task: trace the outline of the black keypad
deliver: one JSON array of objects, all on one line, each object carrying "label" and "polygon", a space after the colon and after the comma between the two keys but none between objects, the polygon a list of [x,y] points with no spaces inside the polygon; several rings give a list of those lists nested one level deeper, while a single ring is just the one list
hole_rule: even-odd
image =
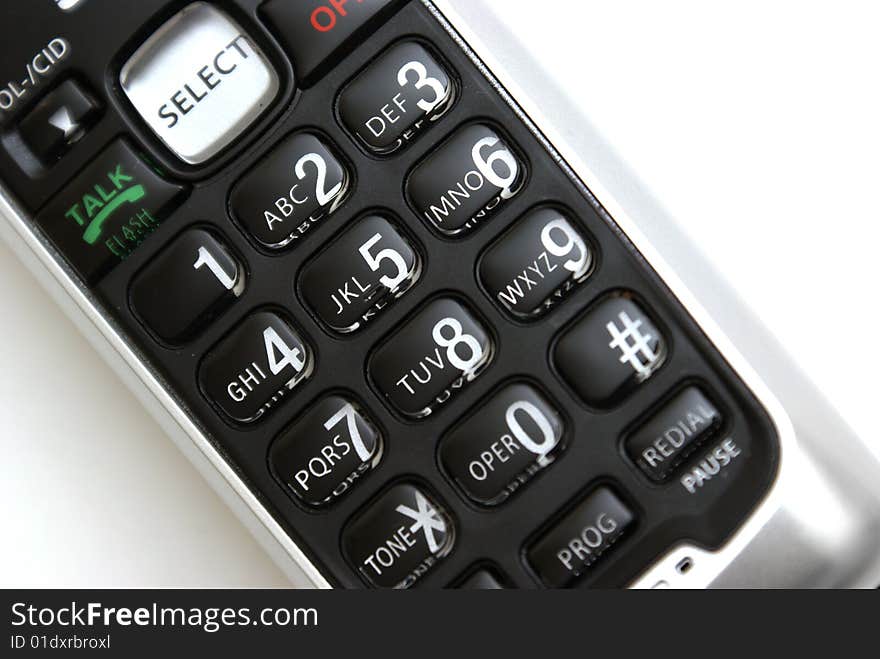
[{"label": "black keypad", "polygon": [[315,507],[326,505],[349,492],[357,482],[378,464],[381,456],[382,444],[379,432],[362,407],[348,398],[338,395],[329,395],[310,407],[303,417],[276,439],[270,450],[270,465],[279,481],[301,501]]},{"label": "black keypad", "polygon": [[471,124],[458,130],[414,169],[407,180],[407,194],[416,213],[439,232],[448,236],[462,235],[493,215],[521,190],[525,177],[525,167],[510,145],[495,128],[485,124]]},{"label": "black keypad", "polygon": [[180,201],[185,189],[162,178],[149,166],[122,140],[117,140],[104,150],[37,214],[36,222],[87,284],[94,284],[137,249],[154,230],[167,218],[170,212]]},{"label": "black keypad", "polygon": [[455,298],[438,298],[424,307],[377,350],[369,364],[369,372],[380,392],[393,408],[405,416],[416,418],[427,416],[458,393],[469,382],[477,377],[492,358],[494,349],[490,335],[484,326],[470,310]]},{"label": "black keypad", "polygon": [[483,505],[494,505],[500,503],[554,461],[560,449],[564,430],[564,423],[559,413],[547,399],[530,384],[516,383],[507,386],[486,401],[480,403],[441,444],[440,460],[445,470],[468,497]]},{"label": "black keypad", "polygon": [[570,586],[587,573],[599,558],[608,551],[635,524],[635,515],[608,486],[602,486],[594,490],[528,548],[527,558],[532,568],[547,587],[556,588]]},{"label": "black keypad", "polygon": [[698,386],[692,385],[679,392],[659,410],[627,437],[625,444],[628,455],[649,478],[656,482],[664,482],[681,463],[703,443],[714,435],[723,425],[723,415]]},{"label": "black keypad", "polygon": [[131,286],[130,300],[133,311],[150,331],[166,344],[179,345],[194,337],[239,298],[245,290],[246,278],[244,267],[219,237],[206,229],[194,228],[182,233],[137,275]]},{"label": "black keypad", "polygon": [[560,338],[554,352],[554,362],[559,373],[586,403],[597,408],[609,408],[618,403],[652,375],[662,364],[666,355],[666,344],[660,332],[639,304],[627,295],[619,294],[608,297],[593,307]]},{"label": "black keypad", "polygon": [[270,0],[261,7],[261,11],[290,57],[299,80],[308,83],[340,58],[338,52],[357,37],[362,41],[367,37],[367,31],[402,3],[398,0],[336,0],[332,3],[325,0]]},{"label": "black keypad", "polygon": [[360,220],[335,241],[312,262],[304,268],[300,276],[300,288],[304,299],[322,322],[336,332],[349,333],[360,329],[411,288],[417,281],[421,267],[421,260],[411,243],[391,221],[380,215],[371,215]]},{"label": "black keypad", "polygon": [[401,483],[394,486],[368,505],[365,511],[358,515],[343,533],[342,544],[346,557],[368,583],[378,588],[408,588],[432,569],[436,563],[451,551],[455,539],[452,523],[443,506],[421,487],[408,483]]},{"label": "black keypad", "polygon": [[456,93],[453,80],[442,64],[419,42],[407,41],[394,45],[373,62],[344,89],[339,98],[338,109],[341,121],[359,143],[373,153],[385,155],[393,153],[408,144],[429,125],[441,117],[451,107]]},{"label": "black keypad", "polygon": [[83,138],[100,116],[100,104],[76,82],[72,80],[66,80],[39,102],[21,122],[18,129],[19,136],[32,155],[36,157],[43,165],[50,166],[56,162],[76,143]]},{"label": "black keypad", "polygon": [[[711,549],[725,545],[761,499],[778,468],[779,447],[772,418],[601,205],[579,181],[430,8],[414,0],[225,0],[220,12],[210,3],[183,2],[171,25],[156,18],[154,3],[128,3],[119,39],[96,39],[95,14],[66,12],[64,35],[44,46],[23,32],[0,26],[9,52],[52,54],[54,72],[0,108],[0,179],[85,286],[98,309],[117,328],[282,529],[288,529],[328,582],[343,587],[509,588],[625,586],[682,540]],[[115,80],[131,103],[106,103],[91,83]],[[31,2],[35,26],[60,16],[52,2]],[[177,57],[187,44],[206,45],[189,59]],[[210,26],[213,36],[199,40],[197,26]],[[161,63],[188,60],[180,71]],[[182,123],[168,135],[176,111]]]},{"label": "black keypad", "polygon": [[231,213],[250,236],[266,249],[280,249],[294,243],[340,207],[347,197],[351,179],[344,165],[326,139],[311,133],[298,133],[285,139],[251,170],[234,188],[230,198]]},{"label": "black keypad", "polygon": [[249,316],[215,346],[205,357],[199,371],[199,383],[204,393],[230,420],[241,423],[254,422],[279,403],[285,395],[311,374],[313,367],[312,351],[288,321],[277,313],[270,311],[259,311]]},{"label": "black keypad", "polygon": [[541,208],[529,212],[495,243],[482,258],[479,269],[482,284],[493,299],[515,317],[526,319],[536,318],[547,312],[589,276],[594,262],[593,252],[582,230],[567,214],[554,208]]}]

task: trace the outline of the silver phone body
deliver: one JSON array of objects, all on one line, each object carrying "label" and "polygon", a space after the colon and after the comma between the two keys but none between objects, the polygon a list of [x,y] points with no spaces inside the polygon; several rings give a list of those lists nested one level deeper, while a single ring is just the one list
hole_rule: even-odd
[{"label": "silver phone body", "polygon": [[[596,196],[770,413],[781,441],[780,465],[775,482],[760,505],[721,550],[710,552],[685,544],[673,548],[630,584],[635,588],[772,587],[877,587],[880,583],[880,463],[788,356],[777,341],[713,269],[705,255],[650,198],[620,184],[619,174],[626,167],[607,149],[577,105],[546,75],[493,12],[499,10],[486,0],[422,0],[497,85],[499,90],[544,139],[569,173]],[[0,234],[200,472],[226,502],[296,586],[329,588],[327,580],[265,509],[164,386],[55,253],[0,181]],[[676,569],[686,557],[692,566],[683,574]],[[610,170],[618,176],[602,178]]]}]

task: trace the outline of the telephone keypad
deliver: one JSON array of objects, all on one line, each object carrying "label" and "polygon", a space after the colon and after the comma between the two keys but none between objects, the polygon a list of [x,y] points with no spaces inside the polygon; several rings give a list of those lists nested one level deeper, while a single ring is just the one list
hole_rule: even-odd
[{"label": "telephone keypad", "polygon": [[[215,2],[131,2],[99,40],[89,12],[65,12],[64,57],[10,112],[0,106],[0,176],[98,308],[180,407],[294,544],[333,587],[624,587],[672,547],[684,541],[714,551],[730,539],[772,484],[779,456],[775,426],[752,392],[605,209],[466,48],[425,3],[411,0]],[[70,133],[66,148],[55,143],[33,168],[22,166],[20,139],[31,111],[74,80],[99,110],[55,117]],[[7,50],[34,53],[24,31],[6,30]],[[52,3],[32,3],[34,14],[59,14]]]}]

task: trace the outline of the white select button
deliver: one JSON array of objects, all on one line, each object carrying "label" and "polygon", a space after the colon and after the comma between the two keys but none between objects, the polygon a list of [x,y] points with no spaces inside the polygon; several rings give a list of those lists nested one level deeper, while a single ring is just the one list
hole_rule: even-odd
[{"label": "white select button", "polygon": [[130,57],[121,70],[120,81],[123,91],[149,126],[180,159],[189,164],[200,164],[212,158],[240,135],[274,99],[279,89],[279,81],[276,72],[258,46],[227,15],[204,2],[196,2],[189,5],[165,23]]}]

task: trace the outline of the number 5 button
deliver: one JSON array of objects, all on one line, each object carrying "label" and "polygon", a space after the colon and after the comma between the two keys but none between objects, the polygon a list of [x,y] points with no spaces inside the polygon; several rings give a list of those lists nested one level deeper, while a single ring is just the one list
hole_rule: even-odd
[{"label": "number 5 button", "polygon": [[312,352],[289,322],[273,311],[261,311],[251,315],[217,344],[205,357],[199,372],[199,383],[206,396],[232,420],[241,423],[254,422],[281,400],[283,396],[311,374],[313,366]]},{"label": "number 5 button", "polygon": [[420,259],[411,245],[395,227],[383,217],[374,215],[361,220],[328,248],[304,269],[300,282],[302,295],[320,320],[333,330],[343,333],[355,332],[413,286],[419,275]]},{"label": "number 5 button", "polygon": [[130,290],[130,302],[133,312],[159,339],[168,344],[179,345],[192,338],[238,298],[243,293],[245,286],[244,267],[219,238],[207,230],[196,228],[183,233],[161,252],[135,277]]}]

